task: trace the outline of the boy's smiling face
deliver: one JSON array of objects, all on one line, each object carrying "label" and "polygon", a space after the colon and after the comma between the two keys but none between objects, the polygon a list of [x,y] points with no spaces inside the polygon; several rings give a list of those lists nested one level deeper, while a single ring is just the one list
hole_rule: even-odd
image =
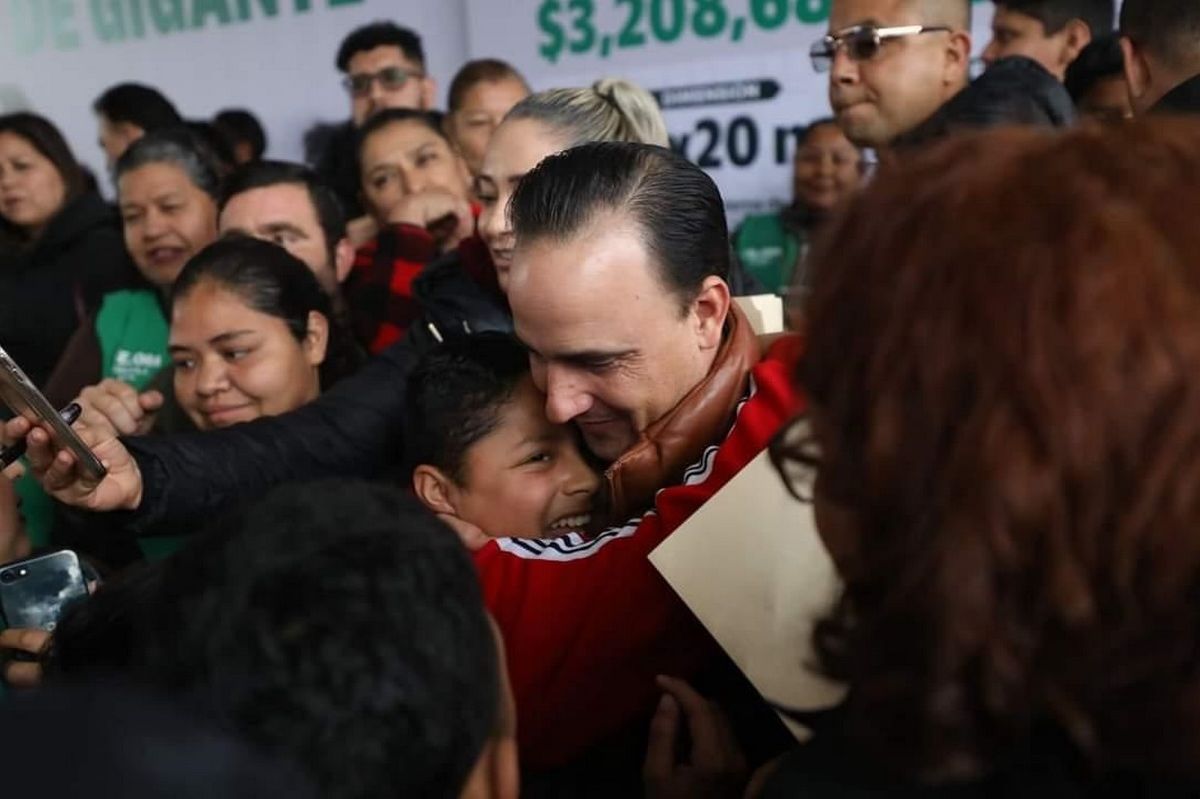
[{"label": "boy's smiling face", "polygon": [[489,536],[553,537],[585,529],[590,521],[594,495],[600,485],[598,474],[583,460],[572,429],[567,425],[554,425],[546,418],[544,398],[527,375],[520,382],[499,412],[499,420],[494,430],[473,444],[465,454],[462,484],[448,486],[448,499],[454,507],[456,516],[479,527]]}]

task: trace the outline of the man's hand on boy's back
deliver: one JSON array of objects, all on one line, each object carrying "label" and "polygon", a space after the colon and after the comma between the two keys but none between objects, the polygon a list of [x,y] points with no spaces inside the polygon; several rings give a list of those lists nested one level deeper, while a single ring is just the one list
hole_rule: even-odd
[{"label": "man's hand on boy's back", "polygon": [[112,430],[91,428],[76,422],[75,427],[81,438],[108,470],[107,476],[98,482],[80,471],[77,459],[69,449],[55,447],[47,430],[40,426],[35,426],[21,416],[4,423],[0,437],[0,445],[9,446],[25,438],[27,445],[26,455],[32,474],[49,494],[65,504],[94,511],[133,510],[141,504],[143,484],[141,473],[134,459]]}]

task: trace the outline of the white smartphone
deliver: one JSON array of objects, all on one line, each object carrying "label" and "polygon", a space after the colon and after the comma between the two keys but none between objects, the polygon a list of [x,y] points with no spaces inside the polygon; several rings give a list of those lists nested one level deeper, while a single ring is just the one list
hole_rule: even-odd
[{"label": "white smartphone", "polygon": [[103,479],[107,472],[101,462],[82,440],[73,428],[63,420],[50,403],[4,349],[0,346],[0,399],[12,412],[48,429],[55,445],[60,448],[65,447],[75,455],[81,470],[89,477],[96,480]]}]

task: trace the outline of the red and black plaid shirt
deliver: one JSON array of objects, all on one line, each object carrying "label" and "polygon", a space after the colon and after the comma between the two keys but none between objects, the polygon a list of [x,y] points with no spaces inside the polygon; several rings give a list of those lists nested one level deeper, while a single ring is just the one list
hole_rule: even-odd
[{"label": "red and black plaid shirt", "polygon": [[[346,296],[352,325],[357,338],[372,354],[377,353],[404,337],[409,325],[420,315],[420,308],[413,294],[413,280],[439,255],[434,238],[425,228],[406,224],[389,226],[375,238],[358,250],[346,287]],[[479,209],[473,205],[472,210],[477,217]]]}]

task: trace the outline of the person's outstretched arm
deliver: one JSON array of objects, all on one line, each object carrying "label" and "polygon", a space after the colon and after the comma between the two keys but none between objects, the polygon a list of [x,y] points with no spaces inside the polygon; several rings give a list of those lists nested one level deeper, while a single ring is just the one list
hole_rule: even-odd
[{"label": "person's outstretched arm", "polygon": [[[359,373],[344,380],[313,403],[278,417],[262,419],[223,430],[174,436],[92,440],[96,435],[84,429],[82,435],[109,467],[109,476],[98,484],[79,473],[71,453],[55,451],[44,432],[38,429],[28,438],[30,462],[35,474],[53,496],[68,504],[90,510],[126,510],[130,532],[143,533],[173,522],[193,522],[199,516],[225,508],[229,503],[252,498],[278,483],[324,476],[374,475],[401,458],[404,388],[415,357],[402,341],[368,362]],[[0,442],[24,435],[28,424],[19,419],[9,423]]]}]

